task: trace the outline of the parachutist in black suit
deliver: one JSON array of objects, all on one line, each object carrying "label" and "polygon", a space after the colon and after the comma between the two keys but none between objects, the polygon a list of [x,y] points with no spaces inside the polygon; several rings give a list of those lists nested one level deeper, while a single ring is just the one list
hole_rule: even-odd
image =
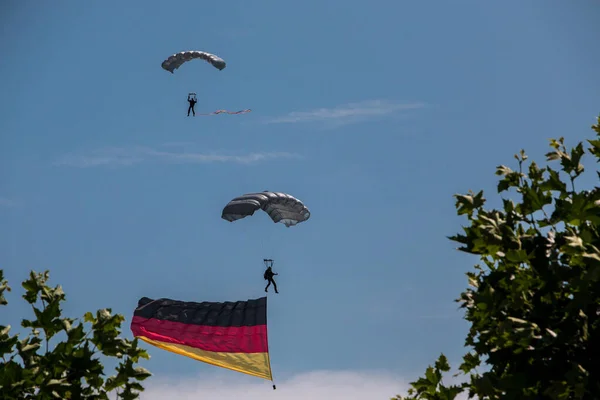
[{"label": "parachutist in black suit", "polygon": [[195,116],[195,112],[194,107],[197,102],[197,101],[194,95],[193,97],[189,95],[187,100],[189,103],[190,104],[188,109],[187,116],[189,116],[191,110],[193,112],[193,116]]},{"label": "parachutist in black suit", "polygon": [[267,266],[267,268],[263,276],[265,280],[268,280],[268,284],[265,288],[265,292],[268,292],[268,287],[272,284],[273,284],[275,292],[278,293],[276,282],[273,280],[273,276],[278,275],[278,273],[274,273],[272,270],[272,260],[269,260],[265,259],[264,261]]}]

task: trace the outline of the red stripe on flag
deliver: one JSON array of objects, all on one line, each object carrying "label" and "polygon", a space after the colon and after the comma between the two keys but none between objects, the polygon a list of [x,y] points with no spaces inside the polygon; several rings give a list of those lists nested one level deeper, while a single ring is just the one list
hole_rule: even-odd
[{"label": "red stripe on flag", "polygon": [[135,336],[143,336],[153,340],[169,343],[181,344],[207,351],[218,352],[247,353],[259,353],[268,352],[267,329],[266,325],[231,327],[225,327],[198,325],[154,319],[150,319],[134,316],[130,327]]}]

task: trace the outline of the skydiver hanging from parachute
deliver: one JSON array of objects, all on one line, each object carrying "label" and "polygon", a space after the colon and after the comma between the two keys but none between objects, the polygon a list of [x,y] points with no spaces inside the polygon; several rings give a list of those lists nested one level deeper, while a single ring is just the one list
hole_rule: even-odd
[{"label": "skydiver hanging from parachute", "polygon": [[196,94],[194,93],[189,93],[188,96],[187,100],[189,104],[189,107],[187,112],[187,116],[189,116],[191,111],[193,112],[193,116],[197,115],[195,113],[194,107],[197,102]]},{"label": "skydiver hanging from parachute", "polygon": [[[311,214],[308,208],[298,199],[286,193],[263,191],[264,192],[246,194],[235,198],[228,203],[224,208],[222,212],[222,219],[232,222],[239,220],[252,215],[260,208],[267,213],[274,223],[282,223],[288,228],[308,220]],[[278,293],[277,285],[272,277],[279,274],[272,272],[273,259],[264,259],[265,266],[267,267],[263,275],[264,279],[269,281],[264,291],[268,292],[269,285],[273,284],[276,293]]]},{"label": "skydiver hanging from parachute", "polygon": [[271,259],[264,259],[265,266],[267,267],[263,275],[263,279],[268,280],[268,284],[265,288],[265,292],[268,292],[268,288],[272,283],[276,294],[279,293],[277,289],[277,285],[275,281],[273,280],[273,276],[278,275],[278,273],[274,273],[272,270],[273,260]]},{"label": "skydiver hanging from parachute", "polygon": [[[163,69],[173,74],[175,70],[182,66],[185,63],[194,59],[201,59],[206,61],[219,70],[223,70],[226,66],[226,62],[221,58],[213,54],[201,51],[184,51],[172,55],[163,61],[161,65]],[[233,115],[238,114],[244,114],[252,111],[251,108],[237,111],[219,110],[209,113],[202,113],[198,115],[206,116],[210,115],[229,114]],[[187,115],[189,116],[190,110],[195,117],[195,110],[194,106],[198,102],[194,93],[189,93],[188,98],[189,106]]]}]

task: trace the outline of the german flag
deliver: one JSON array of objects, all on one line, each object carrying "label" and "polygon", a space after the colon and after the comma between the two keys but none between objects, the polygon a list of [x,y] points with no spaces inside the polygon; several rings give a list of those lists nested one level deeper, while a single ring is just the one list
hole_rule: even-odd
[{"label": "german flag", "polygon": [[145,297],[139,300],[131,325],[134,336],[154,346],[213,365],[266,379],[272,381],[272,376],[268,348],[267,325],[267,297],[245,301],[229,302],[185,302],[163,298],[156,300]]}]

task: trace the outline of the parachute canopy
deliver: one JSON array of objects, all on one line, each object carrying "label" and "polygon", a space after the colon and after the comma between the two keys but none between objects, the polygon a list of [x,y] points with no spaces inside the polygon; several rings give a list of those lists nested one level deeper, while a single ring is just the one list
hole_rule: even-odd
[{"label": "parachute canopy", "polygon": [[182,65],[186,62],[190,61],[197,58],[203,59],[213,65],[216,69],[223,70],[226,66],[226,62],[218,56],[206,52],[200,51],[184,51],[172,55],[162,62],[162,68],[172,73]]},{"label": "parachute canopy", "polygon": [[222,212],[222,218],[231,222],[253,215],[256,210],[261,209],[266,212],[275,223],[280,222],[289,227],[308,220],[310,216],[310,212],[306,206],[299,200],[289,194],[267,191],[262,192],[247,194],[235,198],[228,203],[224,208]]},{"label": "parachute canopy", "polygon": [[267,301],[266,297],[244,301],[230,302],[186,302],[163,298],[155,300],[143,296],[139,301],[130,326],[134,336],[153,346],[209,364],[273,381],[268,350],[267,325]]}]

